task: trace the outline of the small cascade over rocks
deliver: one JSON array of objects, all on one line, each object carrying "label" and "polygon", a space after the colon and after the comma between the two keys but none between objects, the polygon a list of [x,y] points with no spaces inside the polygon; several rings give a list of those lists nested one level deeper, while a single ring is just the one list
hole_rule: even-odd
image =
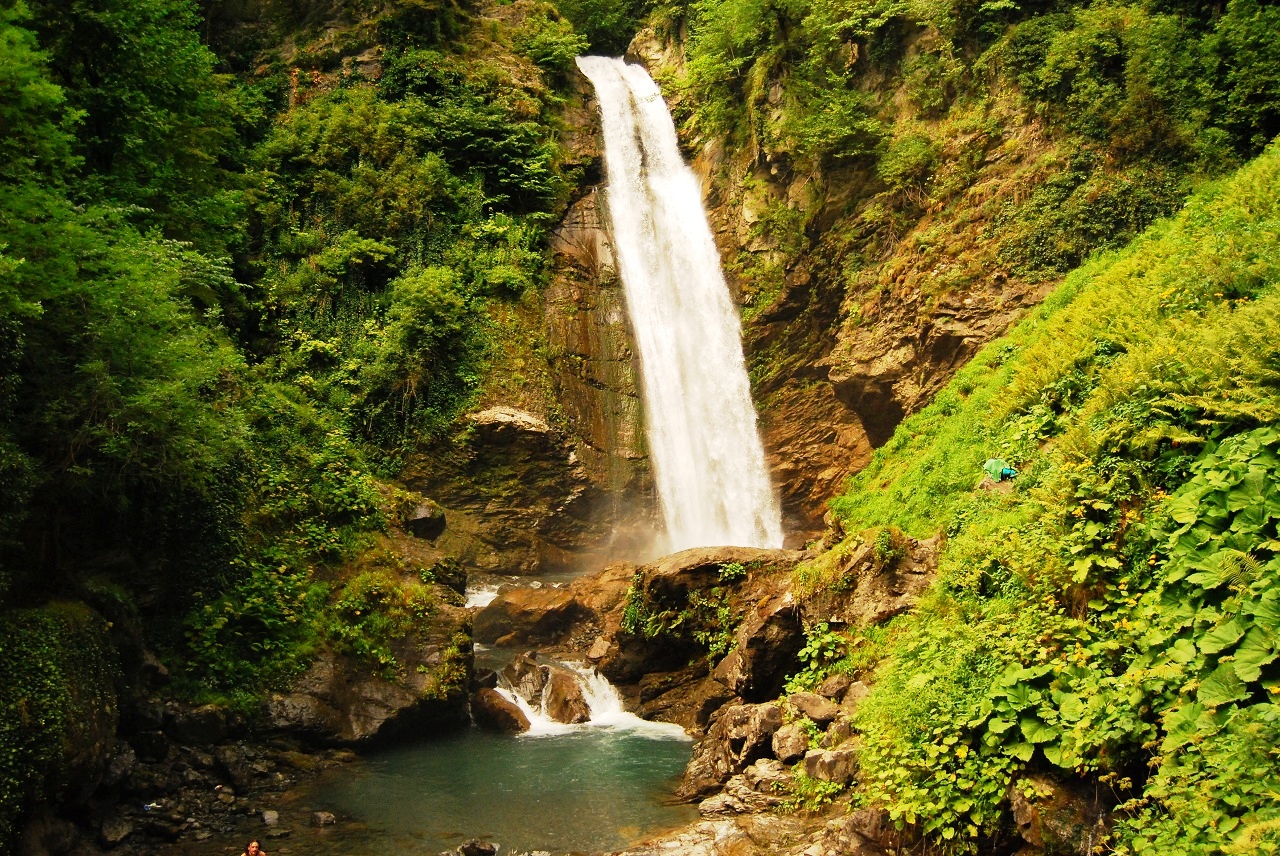
[{"label": "small cascade over rocks", "polygon": [[649,739],[691,741],[682,728],[675,724],[647,721],[626,710],[621,696],[613,685],[593,668],[581,663],[538,663],[536,654],[530,652],[518,656],[500,675],[496,692],[522,714],[529,724],[523,736],[540,737],[574,734],[592,730],[606,730],[629,733]]},{"label": "small cascade over rocks", "polygon": [[602,116],[611,230],[628,309],[639,353],[650,451],[666,526],[667,553],[700,546],[782,547],[781,514],[765,462],[742,351],[740,322],[726,285],[703,205],[699,181],[680,156],[674,125],[657,86],[642,67],[606,57],[578,57],[578,66],[596,88]]}]

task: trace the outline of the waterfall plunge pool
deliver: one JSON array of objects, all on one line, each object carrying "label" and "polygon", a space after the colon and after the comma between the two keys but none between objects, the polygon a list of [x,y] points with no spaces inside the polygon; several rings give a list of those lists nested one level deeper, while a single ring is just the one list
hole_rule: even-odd
[{"label": "waterfall plunge pool", "polygon": [[[359,822],[359,839],[344,846],[342,852],[354,856],[437,854],[470,838],[482,838],[502,845],[501,852],[544,851],[556,854],[619,849],[658,832],[689,822],[697,816],[695,807],[670,804],[675,783],[689,759],[691,741],[678,726],[646,721],[625,711],[616,690],[592,670],[573,664],[555,663],[576,673],[593,718],[582,725],[560,725],[509,691],[502,691],[523,709],[533,725],[527,735],[497,735],[474,728],[433,741],[381,752],[345,769],[340,776],[323,778],[310,790],[311,803]],[[477,646],[477,663],[501,668],[517,652]]]},{"label": "waterfall plunge pool", "polygon": [[[396,854],[433,856],[476,836],[500,844],[502,853],[541,850],[555,854],[620,849],[642,838],[693,820],[697,814],[693,807],[667,804],[675,780],[689,758],[689,742],[627,729],[589,726],[562,733],[512,738],[471,729],[433,742],[383,752],[344,768],[339,776],[320,780],[308,796],[308,804],[357,822],[346,834],[341,826],[329,836],[337,851],[353,856]],[[308,855],[323,852],[316,841],[305,848]]]}]

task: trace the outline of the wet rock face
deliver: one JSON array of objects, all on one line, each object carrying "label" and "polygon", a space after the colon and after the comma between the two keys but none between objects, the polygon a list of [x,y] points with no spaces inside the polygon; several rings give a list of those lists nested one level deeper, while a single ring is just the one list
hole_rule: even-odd
[{"label": "wet rock face", "polygon": [[574,202],[552,235],[553,275],[545,295],[545,320],[558,401],[582,442],[580,454],[589,472],[612,490],[638,490],[653,500],[646,459],[638,371],[622,289],[608,232],[604,190],[593,186]]},{"label": "wet rock face", "polygon": [[589,81],[574,72],[569,81],[574,90],[565,107],[566,167],[580,169],[584,180],[550,238],[551,262],[547,286],[520,322],[533,340],[543,343],[533,355],[546,388],[535,393],[509,392],[523,410],[501,400],[466,418],[467,426],[451,443],[422,452],[403,473],[408,485],[437,501],[441,513],[413,524],[412,530],[473,570],[529,575],[603,564],[604,555],[622,556],[648,548],[658,511],[646,454],[637,363],[606,221],[598,107]]},{"label": "wet rock face", "polygon": [[771,754],[773,736],[783,725],[782,709],[775,704],[733,705],[722,708],[715,717],[706,737],[698,743],[677,792],[678,799],[691,800],[705,797],[717,791],[736,773],[740,772],[752,763]]},{"label": "wet rock face", "polygon": [[328,744],[369,744],[393,739],[398,735],[425,730],[447,730],[467,723],[466,703],[472,665],[469,644],[461,651],[458,640],[469,620],[465,610],[441,604],[434,621],[422,627],[424,635],[398,641],[392,648],[401,667],[397,680],[389,680],[373,672],[367,663],[324,649],[307,672],[285,692],[271,693],[266,704],[266,726]]},{"label": "wet rock face", "polygon": [[538,705],[548,681],[550,670],[549,666],[537,663],[537,652],[526,652],[517,657],[503,669],[502,676],[515,694],[534,706]]},{"label": "wet rock face", "polygon": [[503,733],[521,733],[530,729],[530,721],[520,708],[493,689],[483,688],[474,694],[471,700],[471,713],[476,724],[482,728]]},{"label": "wet rock face", "polygon": [[735,696],[719,681],[709,677],[705,661],[701,659],[684,669],[673,672],[652,673],[643,677],[639,685],[639,714],[645,719],[655,719],[680,725],[688,733],[698,735],[704,733],[713,714]]},{"label": "wet rock face", "polygon": [[1093,845],[1104,837],[1111,825],[1109,807],[1094,794],[1081,788],[1066,784],[1045,776],[1032,775],[1014,782],[1009,793],[1015,822],[1022,837],[1030,846],[1038,848],[1047,856],[1066,856],[1073,853],[1092,852]]},{"label": "wet rock face", "polygon": [[591,710],[575,675],[564,669],[551,669],[544,697],[546,713],[552,720],[566,724],[578,724],[588,722],[591,718]]}]

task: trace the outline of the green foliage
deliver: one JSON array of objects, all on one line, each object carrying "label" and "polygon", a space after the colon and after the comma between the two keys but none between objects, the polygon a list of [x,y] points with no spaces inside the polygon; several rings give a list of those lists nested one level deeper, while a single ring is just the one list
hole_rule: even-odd
[{"label": "green foliage", "polygon": [[18,3],[0,10],[0,101],[4,132],[0,137],[0,166],[7,181],[18,182],[45,174],[55,180],[62,180],[75,165],[70,129],[78,117],[66,108],[66,92],[47,77],[43,55],[39,53],[34,33],[24,27],[30,13],[25,4]]},{"label": "green foliage", "polygon": [[415,581],[406,582],[383,570],[364,572],[348,581],[334,601],[326,629],[328,637],[338,651],[352,654],[365,659],[388,678],[394,678],[398,664],[393,648],[395,643],[429,621],[436,606],[435,598],[429,587]]},{"label": "green foliage", "polygon": [[[388,485],[405,453],[442,434],[472,401],[489,364],[496,329],[489,319],[542,285],[547,227],[569,195],[553,113],[562,100],[554,91],[583,41],[549,5],[528,2],[510,18],[475,19],[460,8],[418,3],[353,11],[363,26],[312,41],[300,30],[292,72],[268,59],[244,85],[214,71],[219,62],[201,37],[219,38],[217,14],[189,0],[29,0],[0,7],[0,483],[0,599],[5,623],[29,619],[48,639],[13,630],[0,654],[11,677],[4,711],[18,705],[22,734],[2,729],[1,838],[27,799],[56,799],[54,751],[73,722],[62,694],[75,682],[59,660],[80,644],[44,611],[12,611],[57,596],[115,596],[148,611],[144,642],[171,662],[179,694],[232,701],[245,707],[307,668],[317,647],[328,643],[393,673],[394,647],[433,615],[433,595],[420,569],[370,570],[369,551],[405,492]],[[457,637],[429,681],[431,692],[454,696],[464,685],[471,651]],[[272,27],[296,24],[295,11],[270,8],[227,65],[271,54]],[[336,67],[377,38],[386,72],[375,82]],[[58,721],[31,719],[36,696]]]},{"label": "green foliage", "polygon": [[878,161],[877,168],[879,176],[892,190],[904,193],[919,192],[932,175],[938,158],[937,144],[925,133],[908,133],[891,141]]},{"label": "green foliage", "polygon": [[79,201],[143,207],[148,220],[161,226],[168,236],[197,241],[204,249],[225,249],[243,213],[239,195],[226,168],[226,156],[235,152],[234,136],[241,117],[253,111],[228,79],[214,74],[215,58],[199,39],[201,21],[196,4],[187,0],[110,0],[91,4],[49,0],[29,0],[32,22],[68,106],[76,115],[74,148],[84,166],[74,189]]},{"label": "green foliage", "polygon": [[642,0],[558,0],[556,6],[588,42],[587,47],[579,52],[599,55],[618,56],[623,54],[637,29],[648,4]]},{"label": "green foliage", "polygon": [[787,811],[796,812],[804,811],[816,812],[829,803],[846,788],[839,783],[813,778],[805,774],[802,764],[796,766],[789,784],[790,795],[782,804]]},{"label": "green foliage", "polygon": [[472,640],[469,633],[460,632],[452,636],[449,643],[441,653],[441,661],[432,673],[427,686],[423,693],[426,698],[441,700],[455,697],[468,691],[471,673],[470,668],[472,657]]},{"label": "green foliage", "polygon": [[203,691],[251,695],[266,687],[281,688],[309,666],[318,642],[313,624],[325,599],[326,590],[286,564],[268,564],[269,555],[261,561],[237,561],[235,578],[196,608],[187,619],[188,679]]},{"label": "green foliage", "polygon": [[847,632],[832,630],[828,622],[821,622],[805,630],[806,643],[797,656],[802,664],[802,670],[789,677],[784,691],[789,694],[804,691],[813,691],[828,675],[836,673],[853,674],[859,665],[852,656],[864,639],[860,636],[854,636]]},{"label": "green foliage", "polygon": [[747,566],[739,562],[729,562],[721,565],[718,571],[719,578],[722,582],[731,583],[746,578],[748,571]]},{"label": "green foliage", "polygon": [[[1275,48],[1280,21],[1270,3],[1234,0],[1215,13],[1192,5],[1149,2],[972,3],[950,0],[702,0],[660,13],[669,32],[687,32],[687,65],[669,71],[668,87],[685,115],[685,136],[694,146],[713,137],[757,153],[777,176],[818,170],[854,192],[822,252],[836,256],[848,273],[849,306],[868,300],[869,259],[891,259],[874,277],[881,288],[942,292],[968,289],[994,267],[1028,280],[1056,276],[1079,266],[1092,252],[1124,246],[1151,223],[1176,211],[1202,177],[1225,174],[1256,154],[1280,131],[1280,62]],[[787,261],[752,254],[735,261],[753,307],[769,303]],[[881,182],[851,179],[872,170]]]},{"label": "green foliage", "polygon": [[540,67],[549,72],[566,75],[574,68],[574,57],[587,52],[589,42],[587,37],[578,34],[570,20],[560,18],[554,8],[549,5],[526,15],[515,38],[515,49],[529,58]]},{"label": "green foliage", "polygon": [[[1277,767],[1263,746],[1273,733],[1275,690],[1280,689],[1276,635],[1280,505],[1274,475],[1280,465],[1280,381],[1276,373],[1280,268],[1279,149],[1273,148],[1227,183],[1204,190],[1177,219],[1161,224],[1123,252],[1099,258],[1068,278],[1061,290],[1003,341],[988,347],[925,412],[905,423],[837,508],[861,525],[909,520],[923,534],[945,528],[949,537],[940,561],[940,579],[912,616],[896,621],[873,695],[861,706],[863,795],[952,851],[972,852],[1003,827],[1009,786],[1028,768],[1096,778],[1112,787],[1124,805],[1110,846],[1122,853],[1264,852],[1275,845]],[[1007,496],[972,490],[988,449],[1018,465],[1017,491]],[[1131,773],[1146,763],[1155,771],[1146,781]],[[893,495],[902,509],[880,504]]]},{"label": "green foliage", "polygon": [[68,747],[87,740],[105,740],[113,735],[118,714],[116,686],[120,676],[114,650],[108,641],[106,622],[82,606],[56,603],[37,609],[11,610],[0,614],[0,666],[6,677],[0,689],[0,847],[8,851],[18,848],[19,822],[28,799],[58,800],[69,788],[82,783],[69,781],[73,772],[82,775],[88,771],[72,770]]},{"label": "green foliage", "polygon": [[892,569],[906,554],[906,549],[903,543],[903,537],[901,532],[896,532],[890,528],[879,530],[872,543],[876,563],[883,568]]},{"label": "green foliage", "polygon": [[740,285],[744,319],[749,321],[768,309],[784,288],[786,269],[808,243],[805,229],[807,216],[804,211],[779,201],[769,201],[750,228],[752,239],[762,240],[774,249],[766,252],[741,251],[734,263],[725,267],[737,276]]},{"label": "green foliage", "polygon": [[654,634],[646,632],[648,613],[645,600],[643,575],[637,572],[632,578],[625,593],[621,624],[622,630],[634,636],[651,636]]},{"label": "green foliage", "polygon": [[[907,419],[833,507],[853,528],[894,525],[919,538],[945,527],[971,498],[984,459],[1002,457],[1023,473],[1013,484],[1023,489],[1034,483],[1033,451],[1082,417],[1081,401],[1098,375],[1107,388],[1092,394],[1097,407],[1150,409],[1185,404],[1223,414],[1214,420],[1248,418],[1235,410],[1261,407],[1258,398],[1231,388],[1239,382],[1252,389],[1267,383],[1263,365],[1237,372],[1252,361],[1247,348],[1230,345],[1233,336],[1216,327],[1187,327],[1201,317],[1230,318],[1237,304],[1248,310],[1238,322],[1244,341],[1257,341],[1264,314],[1247,305],[1280,271],[1276,209],[1270,196],[1278,161],[1270,151],[1226,185],[1208,188],[1175,219],[1154,229],[1123,252],[1099,258],[1076,272],[1007,336],[983,349],[925,410]],[[1168,450],[1175,437],[1145,433],[1130,440],[1155,445],[1148,453]],[[1187,335],[1196,335],[1204,364],[1185,358]],[[1137,400],[1121,401],[1137,389],[1136,366],[1151,384]],[[1190,412],[1174,421],[1183,431],[1193,428],[1198,414]],[[1220,392],[1200,398],[1193,392],[1197,380]],[[1155,470],[1175,465],[1157,456],[1148,464]]]},{"label": "green foliage", "polygon": [[[662,636],[703,649],[709,663],[717,662],[733,648],[735,632],[742,617],[734,612],[728,590],[720,585],[704,590],[690,588],[679,602],[669,602],[654,598],[646,588],[643,574],[637,573],[633,577],[625,596],[621,626],[626,633],[651,639]],[[730,585],[741,576],[731,571],[729,578],[720,578]]]},{"label": "green foliage", "polygon": [[375,422],[387,408],[394,413],[394,421],[407,427],[435,429],[448,424],[467,401],[476,384],[483,343],[476,334],[480,322],[477,311],[460,288],[456,274],[450,268],[434,267],[406,272],[390,288],[390,306],[372,363],[358,376],[366,394],[368,418]]}]

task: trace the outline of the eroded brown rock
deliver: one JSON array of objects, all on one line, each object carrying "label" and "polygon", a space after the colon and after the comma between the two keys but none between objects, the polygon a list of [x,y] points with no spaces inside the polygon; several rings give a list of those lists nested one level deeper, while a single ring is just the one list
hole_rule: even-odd
[{"label": "eroded brown rock", "polygon": [[477,725],[483,728],[504,733],[521,733],[529,729],[530,721],[518,706],[493,689],[482,688],[473,695],[471,701],[471,714]]},{"label": "eroded brown rock", "polygon": [[782,710],[775,704],[740,704],[722,708],[715,717],[705,737],[696,745],[677,792],[678,797],[685,800],[699,799],[717,791],[736,773],[740,772],[753,762],[771,754],[773,734],[782,726]]},{"label": "eroded brown rock", "polygon": [[588,722],[591,718],[591,710],[584,696],[580,685],[575,675],[565,669],[551,669],[544,695],[546,715],[555,721],[567,724],[576,724]]},{"label": "eroded brown rock", "polygon": [[1010,802],[1019,833],[1026,842],[1049,856],[1055,856],[1092,851],[1094,844],[1105,837],[1111,822],[1109,806],[1095,794],[1078,785],[1070,785],[1045,776],[1031,775],[1014,782],[1010,789]]}]

